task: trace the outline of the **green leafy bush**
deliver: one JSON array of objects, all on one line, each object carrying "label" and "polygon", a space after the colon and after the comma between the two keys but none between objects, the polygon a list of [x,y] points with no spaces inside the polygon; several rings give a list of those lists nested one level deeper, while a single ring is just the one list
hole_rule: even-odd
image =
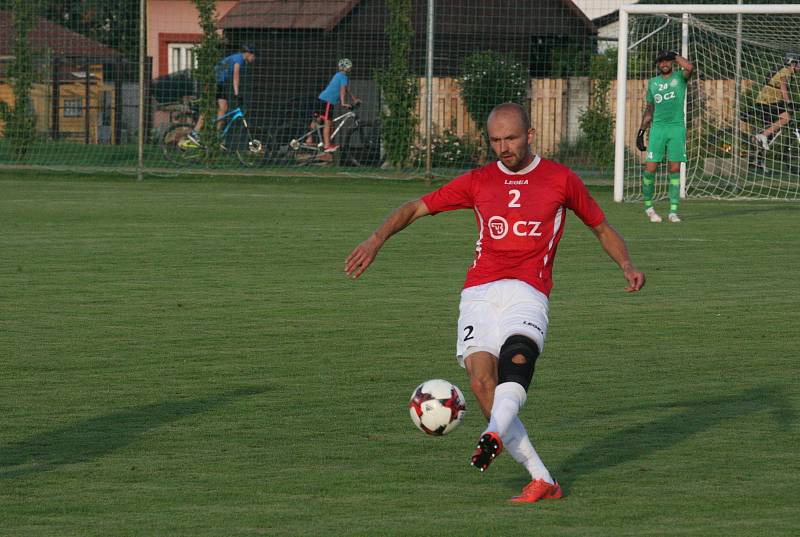
[{"label": "green leafy bush", "polygon": [[513,55],[489,50],[475,53],[467,57],[458,81],[461,95],[468,113],[483,132],[485,128],[485,122],[489,113],[496,105],[506,102],[514,102],[523,105],[527,95],[528,78],[527,71],[521,63],[515,59]]},{"label": "green leafy bush", "polygon": [[[481,154],[479,144],[468,136],[460,137],[449,128],[441,132],[433,132],[431,138],[431,154],[432,168],[462,168],[471,167],[478,163]],[[426,158],[426,147],[424,142],[415,148],[415,159],[417,166],[424,166]]]},{"label": "green leafy bush", "polygon": [[614,160],[614,130],[615,118],[611,111],[608,99],[611,86],[611,81],[616,71],[616,49],[611,48],[602,54],[594,56],[591,62],[590,77],[592,81],[590,97],[590,106],[582,112],[579,118],[579,124],[582,134],[580,142],[586,149],[591,160],[601,167],[610,167]]}]

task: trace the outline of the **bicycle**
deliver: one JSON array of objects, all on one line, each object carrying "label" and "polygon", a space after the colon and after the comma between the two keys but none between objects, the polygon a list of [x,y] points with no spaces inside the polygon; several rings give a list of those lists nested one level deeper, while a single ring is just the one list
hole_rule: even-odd
[{"label": "bicycle", "polygon": [[[243,110],[237,106],[216,120],[218,127],[218,140],[219,148],[224,152],[234,152],[242,166],[252,167],[263,162],[269,158],[270,149],[273,144],[269,143],[269,135],[263,135],[258,138],[252,134]],[[202,162],[207,153],[207,148],[192,141],[188,136],[192,131],[199,113],[199,109],[196,102],[190,105],[192,122],[182,122],[172,125],[163,135],[161,141],[162,152],[167,160],[176,164],[183,165]]]},{"label": "bicycle", "polygon": [[[787,172],[793,175],[800,173],[800,129],[793,116],[791,121],[779,130],[769,139],[768,145],[765,149],[756,141],[751,142],[756,150],[751,151],[748,159],[751,170],[756,173],[763,174],[769,174]],[[786,136],[782,137],[785,130]]]},{"label": "bicycle", "polygon": [[[323,131],[324,125],[320,124],[316,127],[292,139],[282,149],[288,153],[290,158],[302,164],[308,164],[316,162],[327,163],[333,160],[333,155],[338,153],[340,163],[347,165],[360,166],[379,166],[382,162],[379,137],[372,131],[376,130],[371,124],[361,121],[357,113],[360,104],[356,103],[347,111],[332,119],[331,143],[341,140],[339,150],[333,153],[324,152]],[[313,143],[307,143],[310,138]]]}]

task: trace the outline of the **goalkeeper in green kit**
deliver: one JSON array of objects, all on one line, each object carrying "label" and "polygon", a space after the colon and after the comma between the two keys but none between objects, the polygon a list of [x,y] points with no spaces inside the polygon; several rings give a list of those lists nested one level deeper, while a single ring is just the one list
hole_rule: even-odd
[{"label": "goalkeeper in green kit", "polygon": [[[636,141],[637,148],[641,151],[648,151],[642,181],[642,189],[646,213],[650,221],[655,223],[663,221],[653,207],[653,197],[656,169],[666,153],[668,164],[668,177],[669,181],[668,194],[670,205],[668,220],[674,223],[681,221],[677,213],[680,195],[680,164],[687,161],[686,150],[686,132],[684,106],[686,96],[687,82],[695,67],[687,59],[672,51],[660,51],[654,60],[659,74],[648,81],[647,92],[647,105]],[[645,133],[649,127],[648,144],[645,144]],[[673,69],[676,62],[680,69]]]}]

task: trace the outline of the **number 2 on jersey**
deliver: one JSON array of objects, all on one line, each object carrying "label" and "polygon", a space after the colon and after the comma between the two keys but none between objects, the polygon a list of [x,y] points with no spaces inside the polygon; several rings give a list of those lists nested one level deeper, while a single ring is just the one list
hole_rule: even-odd
[{"label": "number 2 on jersey", "polygon": [[512,199],[509,202],[508,207],[512,207],[517,208],[522,206],[519,202],[519,199],[521,195],[520,191],[516,189],[512,189],[508,191],[508,192]]}]

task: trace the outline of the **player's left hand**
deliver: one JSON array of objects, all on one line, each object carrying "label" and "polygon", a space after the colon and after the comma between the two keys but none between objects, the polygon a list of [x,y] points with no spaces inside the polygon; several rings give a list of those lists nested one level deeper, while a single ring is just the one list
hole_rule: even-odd
[{"label": "player's left hand", "polygon": [[643,272],[639,271],[632,265],[627,265],[624,269],[624,276],[629,284],[626,288],[626,292],[638,292],[645,284],[645,276]]},{"label": "player's left hand", "polygon": [[675,58],[679,56],[678,52],[670,50],[669,52],[668,50],[668,55],[667,59],[673,61],[671,60],[675,60]]},{"label": "player's left hand", "polygon": [[645,142],[645,129],[640,129],[637,134],[636,141],[636,146],[638,150],[643,151],[647,151],[647,146]]},{"label": "player's left hand", "polygon": [[382,243],[374,234],[357,246],[348,256],[345,263],[345,273],[350,277],[354,279],[359,277],[368,267],[373,262]]}]

